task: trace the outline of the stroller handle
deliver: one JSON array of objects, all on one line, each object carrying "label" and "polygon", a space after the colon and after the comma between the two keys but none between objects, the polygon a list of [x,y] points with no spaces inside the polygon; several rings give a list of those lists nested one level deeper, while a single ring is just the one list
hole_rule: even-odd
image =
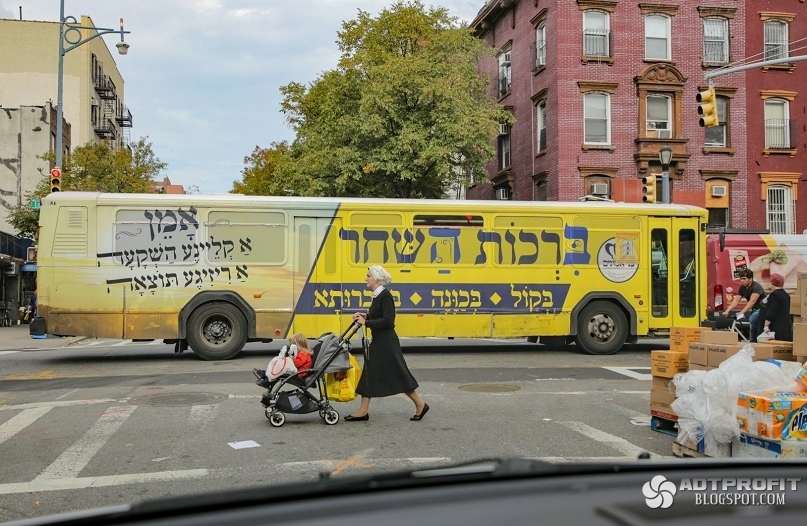
[{"label": "stroller handle", "polygon": [[354,336],[358,331],[361,326],[354,320],[340,336],[340,340],[345,341],[343,340],[348,340]]}]

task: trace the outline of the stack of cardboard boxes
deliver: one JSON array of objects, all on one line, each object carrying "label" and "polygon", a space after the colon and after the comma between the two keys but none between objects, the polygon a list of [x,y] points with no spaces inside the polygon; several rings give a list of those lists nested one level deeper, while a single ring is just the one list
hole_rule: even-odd
[{"label": "stack of cardboard boxes", "polygon": [[689,371],[689,346],[691,342],[699,341],[701,333],[711,330],[707,328],[695,327],[671,328],[670,339],[670,350],[651,350],[651,366],[652,382],[650,398],[650,408],[651,416],[674,422],[677,418],[670,406],[675,398],[675,387],[672,381],[676,374]]},{"label": "stack of cardboard boxes", "polygon": [[791,296],[791,313],[794,317],[793,346],[793,353],[803,364],[807,358],[807,272],[800,272],[798,275],[798,281],[797,292],[795,296]]}]

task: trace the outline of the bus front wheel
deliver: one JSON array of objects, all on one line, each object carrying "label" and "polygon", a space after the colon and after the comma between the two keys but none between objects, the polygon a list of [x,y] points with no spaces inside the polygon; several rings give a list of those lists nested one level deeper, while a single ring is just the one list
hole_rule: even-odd
[{"label": "bus front wheel", "polygon": [[578,318],[577,344],[588,354],[604,355],[616,353],[624,344],[628,335],[627,320],[622,310],[612,303],[604,301],[595,301],[585,307]]},{"label": "bus front wheel", "polygon": [[225,302],[211,302],[198,307],[192,314],[189,320],[187,337],[188,343],[194,353],[206,360],[224,360],[232,358],[241,351],[247,339],[247,322],[240,310],[232,304]]}]

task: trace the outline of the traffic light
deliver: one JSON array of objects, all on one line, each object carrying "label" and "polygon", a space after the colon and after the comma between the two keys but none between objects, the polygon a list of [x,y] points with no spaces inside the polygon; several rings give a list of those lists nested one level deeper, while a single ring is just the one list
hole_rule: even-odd
[{"label": "traffic light", "polygon": [[698,109],[698,113],[700,116],[699,123],[701,127],[712,127],[720,125],[717,110],[716,97],[714,88],[710,88],[700,92],[696,95],[696,100],[699,104]]},{"label": "traffic light", "polygon": [[51,177],[50,184],[50,188],[51,192],[57,192],[61,191],[61,169],[58,167],[54,167],[50,173]]},{"label": "traffic light", "polygon": [[644,202],[653,203],[657,203],[657,191],[656,187],[657,179],[655,175],[644,177],[642,179],[643,186],[642,191],[643,195],[642,200]]}]

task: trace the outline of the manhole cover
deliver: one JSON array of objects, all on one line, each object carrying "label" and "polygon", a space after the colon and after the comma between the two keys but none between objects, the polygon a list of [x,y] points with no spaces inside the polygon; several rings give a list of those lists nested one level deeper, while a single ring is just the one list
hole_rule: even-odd
[{"label": "manhole cover", "polygon": [[469,385],[464,385],[459,387],[460,390],[474,392],[500,393],[505,392],[511,392],[520,390],[520,387],[512,385],[502,384],[473,384]]},{"label": "manhole cover", "polygon": [[228,399],[228,395],[192,392],[187,393],[178,393],[162,394],[146,395],[130,399],[129,403],[135,405],[174,406],[207,405],[221,402]]}]

